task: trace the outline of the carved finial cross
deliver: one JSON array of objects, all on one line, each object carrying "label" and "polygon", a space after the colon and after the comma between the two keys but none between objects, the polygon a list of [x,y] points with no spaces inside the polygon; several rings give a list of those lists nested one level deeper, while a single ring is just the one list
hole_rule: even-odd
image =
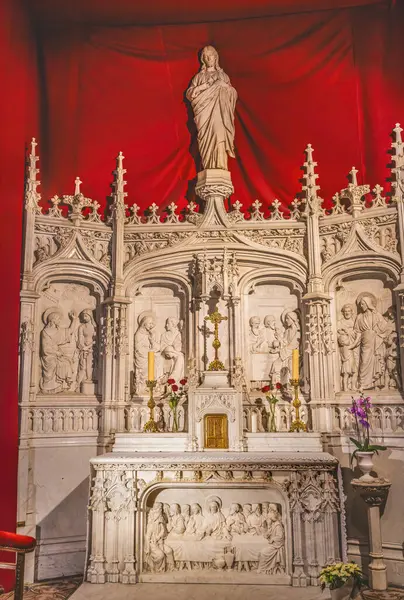
[{"label": "carved finial cross", "polygon": [[251,219],[256,221],[265,219],[264,218],[264,214],[260,209],[261,205],[262,207],[262,203],[257,199],[252,203],[252,207]]},{"label": "carved finial cross", "polygon": [[177,213],[176,215],[177,205],[173,202],[171,202],[167,207],[168,216],[166,222],[177,223],[179,222],[179,219]]},{"label": "carved finial cross", "polygon": [[121,169],[123,168],[123,159],[125,158],[122,152],[120,151],[117,158],[118,160],[118,168]]},{"label": "carved finial cross", "polygon": [[239,200],[236,200],[233,205],[234,210],[238,212],[240,212],[243,205]]},{"label": "carved finial cross", "polygon": [[80,195],[80,186],[83,182],[81,181],[79,177],[76,177],[75,182],[75,190],[74,194],[75,196]]},{"label": "carved finial cross", "polygon": [[312,162],[312,158],[314,149],[310,143],[307,146],[305,151],[307,155],[307,160],[308,162]]},{"label": "carved finial cross", "polygon": [[194,213],[196,208],[197,208],[197,204],[195,202],[191,201],[187,206],[187,208],[190,213]]},{"label": "carved finial cross", "polygon": [[272,204],[273,211],[272,214],[272,218],[275,220],[279,220],[283,219],[283,213],[284,212],[280,211],[281,203],[278,199],[275,199]]},{"label": "carved finial cross", "polygon": [[397,143],[401,143],[402,141],[401,137],[401,133],[403,130],[400,125],[400,123],[396,123],[395,126],[395,128],[393,130],[395,134],[395,142]]},{"label": "carved finial cross", "polygon": [[35,137],[33,137],[31,141],[31,155],[34,156],[36,155],[36,147],[38,144]]},{"label": "carved finial cross", "polygon": [[358,170],[353,166],[349,174],[351,175],[351,181],[352,185],[357,186],[358,184],[357,180],[357,176]]}]

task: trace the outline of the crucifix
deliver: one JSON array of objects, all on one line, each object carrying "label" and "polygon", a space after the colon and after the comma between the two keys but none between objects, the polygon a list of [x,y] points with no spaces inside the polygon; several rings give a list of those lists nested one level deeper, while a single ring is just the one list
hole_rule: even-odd
[{"label": "crucifix", "polygon": [[214,339],[212,343],[215,353],[215,357],[213,361],[209,365],[208,370],[213,371],[224,371],[225,369],[224,364],[220,361],[219,356],[219,349],[221,345],[218,334],[219,329],[219,325],[222,321],[226,321],[227,317],[220,314],[217,309],[208,316],[205,317],[205,321],[210,321],[214,326]]},{"label": "crucifix", "polygon": [[75,196],[80,195],[80,186],[82,183],[82,182],[79,177],[76,177],[75,182],[75,192],[74,194]]}]

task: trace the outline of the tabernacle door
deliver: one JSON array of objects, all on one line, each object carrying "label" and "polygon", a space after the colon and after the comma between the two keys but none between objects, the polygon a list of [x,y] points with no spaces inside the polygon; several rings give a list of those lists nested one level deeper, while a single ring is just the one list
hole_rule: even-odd
[{"label": "tabernacle door", "polygon": [[204,417],[205,442],[204,447],[208,449],[226,449],[229,447],[228,438],[228,424],[227,415],[223,414],[209,414]]}]

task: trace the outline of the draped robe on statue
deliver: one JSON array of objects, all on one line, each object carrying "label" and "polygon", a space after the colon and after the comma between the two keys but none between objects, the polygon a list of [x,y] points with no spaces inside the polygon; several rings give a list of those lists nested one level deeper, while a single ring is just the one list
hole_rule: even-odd
[{"label": "draped robe on statue", "polygon": [[384,373],[385,337],[388,332],[388,324],[384,318],[378,311],[372,307],[357,316],[354,327],[354,331],[360,340],[359,384],[361,388],[366,389],[373,388],[375,384]]},{"label": "draped robe on statue", "polygon": [[[204,169],[227,169],[227,154],[234,158],[234,111],[237,98],[237,93],[230,83],[230,79],[220,67],[213,71],[202,71],[194,76],[186,95],[193,108],[195,122],[198,132],[198,145]],[[191,97],[196,87],[209,83],[211,79],[216,77],[216,81],[207,88],[197,94],[195,98]]]}]

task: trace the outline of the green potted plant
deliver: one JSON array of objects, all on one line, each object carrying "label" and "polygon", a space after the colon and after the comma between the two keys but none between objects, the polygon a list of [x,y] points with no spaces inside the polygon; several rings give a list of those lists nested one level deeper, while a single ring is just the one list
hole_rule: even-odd
[{"label": "green potted plant", "polygon": [[319,576],[322,591],[328,586],[331,596],[331,600],[344,600],[347,598],[354,598],[364,583],[362,571],[358,565],[352,562],[347,563],[340,562],[332,564],[322,569]]},{"label": "green potted plant", "polygon": [[385,446],[373,444],[370,443],[370,421],[371,399],[369,396],[365,397],[362,392],[358,399],[352,398],[352,405],[350,409],[351,414],[355,416],[355,427],[358,438],[350,437],[351,441],[356,447],[351,457],[351,464],[355,457],[359,468],[363,474],[360,478],[363,481],[370,481],[373,479],[370,473],[373,468],[373,455],[379,451],[386,450]]},{"label": "green potted plant", "polygon": [[170,408],[172,412],[173,417],[172,432],[177,432],[178,430],[177,407],[181,400],[186,394],[186,389],[187,379],[185,378],[181,379],[178,384],[177,384],[175,379],[171,378],[166,381],[170,389],[168,396],[168,403]]}]

